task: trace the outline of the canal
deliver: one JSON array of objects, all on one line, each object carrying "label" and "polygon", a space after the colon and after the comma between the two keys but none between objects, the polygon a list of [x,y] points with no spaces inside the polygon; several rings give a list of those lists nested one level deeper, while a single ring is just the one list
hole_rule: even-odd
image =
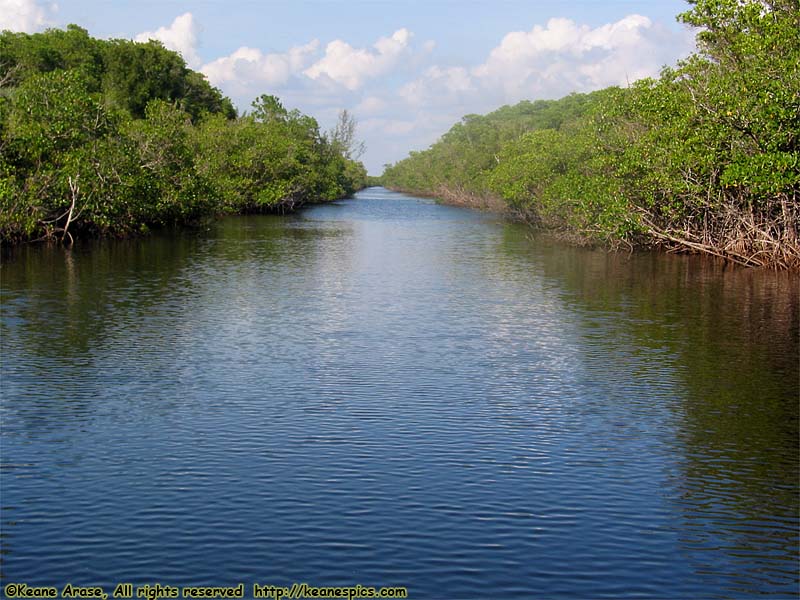
[{"label": "canal", "polygon": [[697,257],[645,252],[614,253],[559,244],[496,216],[446,206],[372,187],[350,200],[308,208],[294,215],[229,217],[203,229],[133,240],[84,243],[71,250],[31,245],[15,249],[3,258],[0,391],[2,395],[2,583],[102,585],[109,594],[117,583],[199,585],[405,586],[410,598],[621,598],[798,597],[798,420],[800,280],[797,275],[735,268]]}]

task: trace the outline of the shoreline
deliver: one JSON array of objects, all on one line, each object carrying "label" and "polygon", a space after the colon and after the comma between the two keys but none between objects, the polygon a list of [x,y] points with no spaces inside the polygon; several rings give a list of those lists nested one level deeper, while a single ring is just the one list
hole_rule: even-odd
[{"label": "shoreline", "polygon": [[656,231],[651,224],[643,223],[648,229],[645,234],[650,236],[650,240],[605,240],[595,239],[580,231],[548,226],[518,211],[511,209],[502,199],[488,194],[480,195],[464,190],[454,190],[442,186],[434,192],[406,189],[394,186],[383,185],[388,190],[434,199],[437,203],[497,214],[528,226],[533,230],[557,240],[577,247],[603,248],[610,252],[624,249],[628,251],[643,250],[654,250],[671,254],[681,254],[713,257],[725,263],[732,263],[746,268],[763,269],[800,273],[800,258],[795,259],[794,263],[789,265],[776,262],[757,263],[745,257],[730,253],[726,255],[725,250],[680,239],[663,232]]}]

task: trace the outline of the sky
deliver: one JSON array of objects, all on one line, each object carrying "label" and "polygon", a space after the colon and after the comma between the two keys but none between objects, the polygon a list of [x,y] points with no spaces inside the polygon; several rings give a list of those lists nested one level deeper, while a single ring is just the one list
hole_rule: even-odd
[{"label": "sky", "polygon": [[586,92],[613,85],[625,86],[640,78],[657,76],[661,68],[687,56],[694,48],[694,32],[677,22],[676,16],[689,8],[684,0],[359,0],[345,2],[329,0],[59,0],[0,0],[0,28],[31,33],[75,22],[96,37],[162,41],[166,47],[180,52],[190,67],[201,72],[243,111],[261,94],[277,95],[288,109],[296,108],[315,117],[324,131],[332,127],[343,108],[358,120],[358,136],[368,148],[361,158],[371,174],[380,175],[384,165],[404,158],[409,151],[426,149],[465,114],[484,114],[502,106],[527,100],[560,98],[572,92]]}]

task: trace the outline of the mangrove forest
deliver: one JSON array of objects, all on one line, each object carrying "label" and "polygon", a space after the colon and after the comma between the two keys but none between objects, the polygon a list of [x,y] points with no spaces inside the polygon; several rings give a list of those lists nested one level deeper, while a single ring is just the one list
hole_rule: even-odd
[{"label": "mangrove forest", "polygon": [[180,54],[166,49],[161,43],[95,39],[79,26],[71,25],[64,30],[51,29],[40,34],[0,33],[0,239],[12,242],[47,239],[72,243],[77,236],[140,234],[154,227],[201,222],[211,216],[234,213],[289,210],[309,201],[319,202],[342,198],[363,187],[367,170],[353,158],[353,121],[344,111],[335,130],[323,133],[314,118],[284,107],[276,96],[261,94],[247,114],[238,115],[230,100],[209,84],[203,75],[188,68]]},{"label": "mangrove forest", "polygon": [[483,116],[467,115],[431,147],[386,168],[382,182],[390,188],[438,197],[450,202],[508,210],[529,222],[577,240],[622,247],[651,246],[716,255],[744,265],[800,268],[800,192],[800,3],[796,0],[692,0],[690,9],[677,17],[685,24],[697,28],[697,52],[673,67],[664,68],[659,78],[550,101],[524,101]]}]

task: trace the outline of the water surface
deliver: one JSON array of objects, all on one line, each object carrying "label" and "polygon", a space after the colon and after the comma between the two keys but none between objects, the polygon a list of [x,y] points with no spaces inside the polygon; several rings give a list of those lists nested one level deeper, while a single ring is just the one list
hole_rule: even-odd
[{"label": "water surface", "polygon": [[176,585],[275,584],[407,586],[411,598],[656,598],[798,597],[798,278],[789,274],[728,268],[704,259],[650,253],[616,254],[558,245],[495,217],[372,188],[347,201],[309,208],[293,216],[228,217],[204,231],[83,245],[72,251],[27,245],[4,258],[2,269],[2,473],[2,579],[34,585],[161,583]]}]

